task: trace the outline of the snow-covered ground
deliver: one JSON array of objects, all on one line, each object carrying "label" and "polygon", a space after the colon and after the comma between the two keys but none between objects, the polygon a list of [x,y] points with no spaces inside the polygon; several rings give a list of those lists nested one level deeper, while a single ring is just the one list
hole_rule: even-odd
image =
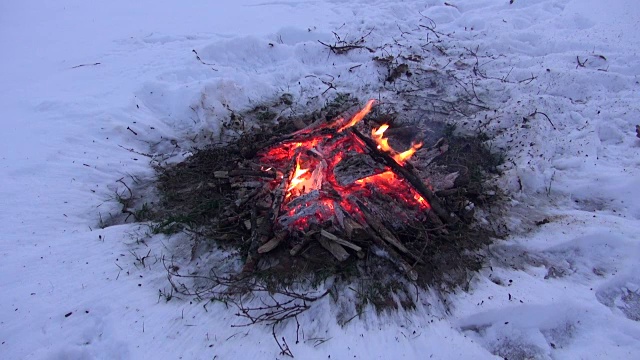
[{"label": "snow-covered ground", "polygon": [[[282,358],[268,327],[232,328],[240,322],[230,307],[179,299],[166,302],[157,295],[168,286],[160,258],[177,240],[156,237],[141,244],[143,226],[119,225],[99,229],[99,217],[117,209],[112,197],[119,186],[118,179],[153,175],[148,158],[130,151],[175,154],[173,161],[188,156],[189,147],[202,140],[186,137],[206,131],[217,135],[229,109],[243,109],[283,92],[291,92],[301,103],[326,90],[328,80],[339,90],[376,98],[380,89],[372,87],[380,75],[366,49],[337,56],[316,41],[334,42],[333,32],[355,39],[368,33],[367,46],[397,42],[419,47],[431,32],[418,25],[434,22],[439,32],[453,34],[447,45],[477,53],[487,78],[474,90],[492,110],[475,113],[462,128],[480,128],[495,137],[493,145],[508,152],[502,184],[514,197],[506,215],[514,235],[490,248],[487,267],[472,280],[469,292],[460,291],[447,297],[449,312],[426,296],[416,312],[364,317],[339,327],[330,303],[322,303],[300,324],[303,332],[297,344],[295,323],[279,328],[297,359],[393,358],[558,358],[577,359],[640,358],[640,141],[634,132],[640,117],[640,6],[631,0],[526,0],[380,1],[293,0],[287,1],[127,1],[93,2],[66,0],[5,2],[0,5],[0,286],[0,357],[4,359],[187,359]],[[143,268],[132,253],[150,256]],[[456,65],[462,73],[469,64],[469,56]],[[434,68],[447,65],[434,55]]]}]

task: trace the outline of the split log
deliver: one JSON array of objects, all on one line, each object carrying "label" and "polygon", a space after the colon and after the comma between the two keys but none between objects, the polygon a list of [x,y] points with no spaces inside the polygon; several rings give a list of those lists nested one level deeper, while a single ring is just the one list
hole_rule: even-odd
[{"label": "split log", "polygon": [[271,223],[275,223],[279,216],[280,210],[281,205],[285,198],[286,194],[286,186],[290,183],[292,175],[295,169],[297,161],[298,161],[299,151],[296,151],[287,169],[287,171],[284,175],[279,185],[275,190],[274,194],[274,198],[271,210],[271,214],[270,219]]},{"label": "split log", "polygon": [[254,206],[251,210],[250,224],[251,228],[251,235],[249,240],[250,244],[246,262],[245,263],[242,270],[243,273],[252,272],[255,268],[257,260],[257,249],[259,245],[259,238],[257,222],[257,208]]},{"label": "split log", "polygon": [[409,182],[417,192],[427,200],[433,210],[440,218],[446,224],[455,222],[456,219],[454,218],[443,208],[438,199],[425,185],[419,178],[419,177],[403,166],[399,164],[389,155],[377,149],[377,145],[375,141],[365,136],[356,129],[354,128],[348,129],[365,143],[371,156],[379,160],[383,163],[388,166],[397,174],[401,176]]},{"label": "split log", "polygon": [[236,215],[224,214],[222,214],[227,216],[228,217],[224,217],[218,221],[217,226],[218,230],[229,226],[236,226],[240,220],[241,221],[249,212],[250,211],[245,211],[241,213]]},{"label": "split log", "polygon": [[316,239],[321,245],[324,248],[334,256],[338,261],[342,262],[348,259],[350,255],[341,245],[335,242],[330,241],[323,237],[316,234]]},{"label": "split log", "polygon": [[247,202],[251,200],[255,197],[262,197],[268,193],[269,191],[269,184],[264,184],[261,188],[257,188],[253,190],[247,195],[241,198],[237,199],[235,203],[238,208],[242,208]]},{"label": "split log", "polygon": [[362,251],[362,248],[350,242],[340,238],[324,230],[321,230],[320,233],[321,236],[345,247],[351,248],[357,252]]},{"label": "split log", "polygon": [[289,234],[289,232],[285,230],[285,231],[278,232],[275,236],[257,249],[257,252],[260,254],[266,253],[271,251],[277,247]]},{"label": "split log", "polygon": [[365,178],[379,173],[384,170],[384,165],[383,165],[376,161],[370,155],[353,152],[354,153],[347,153],[344,157],[334,168],[334,173],[337,183],[342,186],[345,186],[354,182],[359,179]]}]

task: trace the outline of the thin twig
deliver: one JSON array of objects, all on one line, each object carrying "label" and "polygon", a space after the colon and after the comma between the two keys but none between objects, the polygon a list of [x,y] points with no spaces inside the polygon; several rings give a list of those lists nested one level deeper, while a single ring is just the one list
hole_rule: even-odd
[{"label": "thin twig", "polygon": [[[192,49],[192,51],[196,56],[197,60],[201,62],[203,64],[209,66],[213,66],[216,64],[213,64],[207,63],[202,60],[199,55],[195,49]],[[212,70],[217,71],[219,71],[218,70],[212,67]]]},{"label": "thin twig", "polygon": [[539,111],[536,109],[533,113],[528,116],[531,117],[535,117],[535,115],[540,114],[544,116],[548,121],[550,123],[554,130],[558,130],[557,129],[547,114],[544,113]]},{"label": "thin twig", "polygon": [[80,68],[78,67],[93,66],[100,65],[101,63],[99,62],[94,63],[82,64],[71,67],[71,69]]},{"label": "thin twig", "polygon": [[586,64],[588,60],[588,58],[583,61],[585,62],[581,62],[579,56],[576,56],[577,63],[576,68],[577,69],[579,67],[585,67]]}]

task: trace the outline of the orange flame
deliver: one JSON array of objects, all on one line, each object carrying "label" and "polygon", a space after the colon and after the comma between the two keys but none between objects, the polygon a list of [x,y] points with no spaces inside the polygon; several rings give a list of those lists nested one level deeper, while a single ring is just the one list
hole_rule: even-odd
[{"label": "orange flame", "polygon": [[341,132],[346,129],[353,126],[359,122],[370,112],[372,108],[376,101],[372,99],[367,102],[367,103],[363,109],[362,109],[351,118],[349,122],[338,129],[338,132]]},{"label": "orange flame", "polygon": [[385,124],[380,126],[380,127],[376,129],[372,129],[372,137],[374,141],[378,144],[377,148],[383,151],[390,152],[394,151],[393,150],[388,143],[388,139],[384,137],[384,133],[389,127],[389,125]]},{"label": "orange flame", "polygon": [[394,155],[394,160],[400,164],[404,164],[410,157],[414,155],[416,151],[422,147],[423,143],[421,142],[419,143],[413,143],[411,148],[401,153]]},{"label": "orange flame", "polygon": [[377,143],[377,148],[383,151],[391,153],[395,161],[402,165],[412,156],[414,155],[416,151],[422,147],[423,143],[413,143],[411,148],[403,152],[399,153],[394,150],[388,143],[388,138],[384,137],[384,132],[390,127],[386,123],[377,128],[372,129],[371,137]]},{"label": "orange flame", "polygon": [[304,182],[303,175],[309,172],[309,169],[302,169],[301,170],[299,158],[296,162],[296,168],[293,174],[293,176],[290,182],[290,184],[287,190],[287,197],[291,196],[291,192]]}]

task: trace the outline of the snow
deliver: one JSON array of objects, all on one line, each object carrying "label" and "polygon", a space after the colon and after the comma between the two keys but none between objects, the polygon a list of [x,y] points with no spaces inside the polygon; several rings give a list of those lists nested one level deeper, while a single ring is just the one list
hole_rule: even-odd
[{"label": "snow", "polygon": [[[333,31],[355,40],[373,28],[366,45],[398,41],[419,46],[427,32],[416,35],[416,25],[429,16],[443,33],[455,32],[450,41],[457,49],[469,48],[484,56],[482,69],[495,80],[482,81],[476,91],[495,111],[476,112],[461,128],[479,128],[494,136],[493,147],[506,150],[507,160],[500,183],[512,192],[512,206],[505,212],[513,235],[491,247],[487,266],[473,279],[468,290],[447,295],[448,312],[433,294],[423,294],[416,312],[364,316],[341,327],[334,322],[337,309],[328,302],[319,303],[300,323],[305,335],[297,345],[295,323],[278,327],[297,359],[389,358],[636,358],[640,357],[640,234],[640,140],[635,136],[640,104],[640,9],[633,1],[523,0],[390,1],[243,1],[225,2],[113,1],[100,3],[68,0],[6,2],[0,5],[0,122],[0,287],[0,352],[5,359],[281,358],[269,327],[231,327],[241,323],[231,308],[184,299],[166,302],[158,292],[170,289],[160,259],[165,254],[182,250],[179,237],[145,239],[145,227],[131,224],[98,228],[99,217],[117,209],[113,192],[124,189],[116,180],[148,177],[154,174],[147,157],[128,151],[170,153],[177,162],[204,140],[191,135],[207,133],[217,137],[229,108],[240,110],[284,92],[292,92],[299,107],[312,106],[331,81],[339,91],[349,91],[364,98],[384,92],[373,85],[381,77],[366,49],[337,57],[316,41],[334,42]],[[150,252],[145,267],[134,259]],[[209,65],[198,62],[192,49]]]}]

